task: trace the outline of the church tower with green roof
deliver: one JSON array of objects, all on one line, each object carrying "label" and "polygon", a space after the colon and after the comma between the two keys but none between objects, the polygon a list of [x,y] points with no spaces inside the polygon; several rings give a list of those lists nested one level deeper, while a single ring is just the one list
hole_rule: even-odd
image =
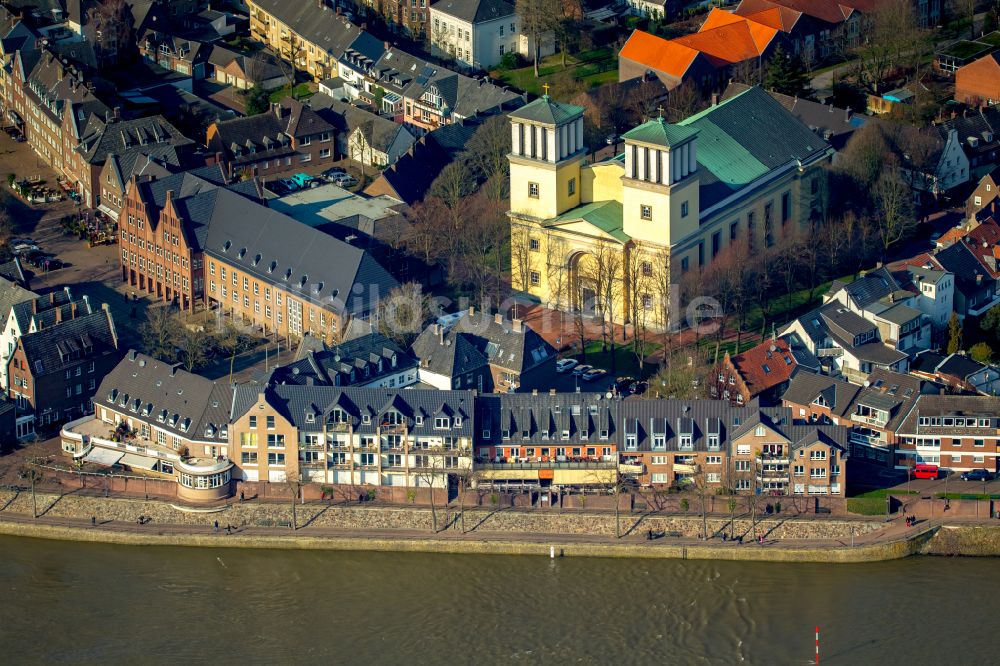
[{"label": "church tower with green roof", "polygon": [[512,136],[510,161],[511,214],[542,220],[556,217],[566,211],[580,205],[580,182],[581,162],[586,153],[583,137],[583,108],[554,101],[547,94],[509,114]]},{"label": "church tower with green roof", "polygon": [[623,232],[638,242],[647,242],[668,246],[697,230],[699,217],[699,187],[696,140],[699,129],[666,123],[662,116],[634,128],[623,135],[625,143],[625,172],[623,178]]}]

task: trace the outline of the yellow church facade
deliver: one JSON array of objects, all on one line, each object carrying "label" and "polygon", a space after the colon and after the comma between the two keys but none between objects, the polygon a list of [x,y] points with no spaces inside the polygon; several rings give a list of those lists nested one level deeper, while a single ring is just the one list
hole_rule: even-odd
[{"label": "yellow church facade", "polygon": [[674,125],[657,118],[624,133],[624,154],[591,164],[583,143],[583,109],[541,97],[511,114],[510,191],[512,287],[538,299],[545,306],[603,316],[614,321],[662,329],[678,323],[676,286],[683,279],[696,286],[698,274],[731,245],[752,252],[804,231],[822,214],[825,170],[834,150],[760,88],[752,88]]}]

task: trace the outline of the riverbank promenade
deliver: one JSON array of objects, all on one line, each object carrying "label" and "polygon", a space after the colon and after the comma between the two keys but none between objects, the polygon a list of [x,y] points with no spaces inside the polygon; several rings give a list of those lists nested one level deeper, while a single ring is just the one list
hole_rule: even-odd
[{"label": "riverbank promenade", "polygon": [[[187,509],[166,502],[37,494],[33,504],[29,491],[0,493],[0,533],[32,537],[139,545],[170,545],[227,548],[261,548],[406,551],[655,558],[847,562],[893,559],[917,553],[942,528],[989,526],[990,522],[971,519],[924,519],[909,527],[902,517],[890,520],[823,520],[769,516],[753,521],[748,517],[693,516],[621,515],[619,521],[606,512],[575,512],[539,514],[531,511],[467,509],[463,512],[453,507],[438,509],[435,516],[428,508],[364,507],[334,504],[297,506],[293,530],[290,503],[234,503],[208,511]],[[700,538],[706,526],[710,538]]]}]

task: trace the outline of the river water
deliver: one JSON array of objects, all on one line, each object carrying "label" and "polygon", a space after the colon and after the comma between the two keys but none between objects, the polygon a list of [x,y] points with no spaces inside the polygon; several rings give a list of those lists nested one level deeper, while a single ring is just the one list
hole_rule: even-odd
[{"label": "river water", "polygon": [[675,664],[813,664],[815,624],[820,626],[822,664],[997,664],[993,635],[1000,613],[997,560],[922,558],[863,565],[830,565],[488,556],[130,547],[0,537],[0,641],[4,663],[282,663]]}]

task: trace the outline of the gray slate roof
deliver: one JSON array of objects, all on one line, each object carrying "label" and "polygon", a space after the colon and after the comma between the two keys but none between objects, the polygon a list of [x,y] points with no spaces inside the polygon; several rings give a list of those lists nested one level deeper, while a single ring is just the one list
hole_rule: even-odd
[{"label": "gray slate roof", "polygon": [[56,373],[61,373],[65,364],[78,361],[80,357],[91,358],[116,352],[117,346],[111,315],[103,309],[89,314],[82,314],[74,318],[47,326],[35,332],[22,335],[19,342],[23,346],[29,367],[34,377]]},{"label": "gray slate roof", "polygon": [[25,289],[13,282],[5,278],[0,278],[0,317],[2,317],[2,323],[0,326],[5,326],[9,317],[12,308],[18,304],[24,302],[29,302],[33,299],[39,296],[33,292]]},{"label": "gray slate roof", "polygon": [[[452,340],[454,345],[463,344],[459,339],[464,338],[492,365],[515,372],[521,373],[549,361],[555,357],[557,351],[531,328],[522,324],[520,332],[515,330],[513,322],[506,320],[497,321],[497,317],[491,314],[476,311],[464,315],[444,333],[444,341]],[[439,352],[440,346],[434,324],[420,334],[413,347],[414,354],[423,361],[428,356]],[[458,364],[467,370],[475,367],[475,356],[470,353],[468,361],[462,360]]]},{"label": "gray slate roof", "polygon": [[854,399],[860,391],[862,387],[831,377],[811,372],[799,371],[793,377],[788,387],[782,396],[782,400],[798,405],[810,405],[821,396],[824,404],[835,416],[846,416]]},{"label": "gray slate roof", "polygon": [[[318,93],[309,100],[310,107],[316,111],[328,110],[329,115],[321,112],[320,116],[325,118],[341,134],[347,135],[360,128],[366,142],[377,151],[387,152],[401,133],[410,134],[403,126],[389,119],[353,105],[333,98],[323,93]],[[410,141],[414,140],[411,134]]]},{"label": "gray slate roof", "polygon": [[131,349],[124,359],[105,377],[93,398],[95,405],[105,405],[120,411],[130,412],[160,429],[192,440],[226,443],[233,389],[223,383],[217,383],[182,369],[179,364],[170,364]]},{"label": "gray slate roof", "polygon": [[352,24],[343,16],[338,16],[333,9],[324,3],[320,6],[315,1],[299,0],[295,1],[283,0],[255,0],[255,4],[290,28],[304,40],[323,50],[328,54],[338,58],[362,30],[358,27]]},{"label": "gray slate roof", "polygon": [[101,164],[111,155],[121,155],[127,152],[136,150],[149,152],[157,148],[169,147],[175,150],[180,147],[193,146],[195,142],[185,136],[161,116],[157,115],[152,117],[108,122],[96,116],[92,116],[85,129],[85,133],[76,149],[89,164]]},{"label": "gray slate roof", "polygon": [[560,124],[583,114],[583,107],[567,104],[550,99],[547,94],[529,103],[510,114],[510,118],[525,120],[547,124]]},{"label": "gray slate roof", "polygon": [[308,385],[347,386],[355,384],[366,384],[416,367],[417,361],[391,340],[380,333],[374,332],[369,335],[355,338],[329,348],[316,350],[310,349],[297,355],[297,359],[289,364],[276,368],[266,375],[259,378],[259,383]]},{"label": "gray slate roof", "polygon": [[[394,389],[318,386],[279,385],[262,387],[253,383],[236,386],[232,419],[239,419],[257,400],[262,391],[271,406],[302,431],[322,431],[336,408],[346,412],[354,431],[363,434],[375,432],[384,415],[391,410],[401,414],[412,436],[440,436],[472,437],[474,416],[474,393],[470,391],[446,391],[411,389]],[[434,428],[434,416],[447,416],[454,425],[446,430]],[[461,418],[461,425],[456,427],[454,423],[457,418]],[[422,424],[417,426],[417,417],[421,418]]]},{"label": "gray slate roof", "polygon": [[474,341],[464,334],[452,335],[445,335],[443,341],[433,325],[423,331],[411,345],[411,353],[420,361],[420,367],[430,372],[448,377],[457,377],[489,365],[489,359],[477,347]]},{"label": "gray slate roof", "polygon": [[[899,427],[899,432],[908,435],[985,437],[994,435],[1000,425],[1000,398],[992,396],[966,395],[922,395]],[[958,426],[953,423],[945,426],[944,417],[975,418],[975,425]],[[979,427],[979,419],[987,419],[987,427]],[[935,419],[934,421],[921,423],[921,417]]]},{"label": "gray slate roof", "polygon": [[441,0],[430,7],[434,10],[439,11],[455,18],[475,24],[507,17],[515,14],[514,4],[503,0]]},{"label": "gray slate roof", "polygon": [[[602,441],[611,446],[621,439],[619,420],[619,401],[606,398],[602,393],[564,393],[535,395],[524,393],[520,394],[489,394],[476,398],[476,444],[497,446],[529,444],[559,446],[600,446]],[[563,432],[569,432],[568,438],[561,437]]]}]

